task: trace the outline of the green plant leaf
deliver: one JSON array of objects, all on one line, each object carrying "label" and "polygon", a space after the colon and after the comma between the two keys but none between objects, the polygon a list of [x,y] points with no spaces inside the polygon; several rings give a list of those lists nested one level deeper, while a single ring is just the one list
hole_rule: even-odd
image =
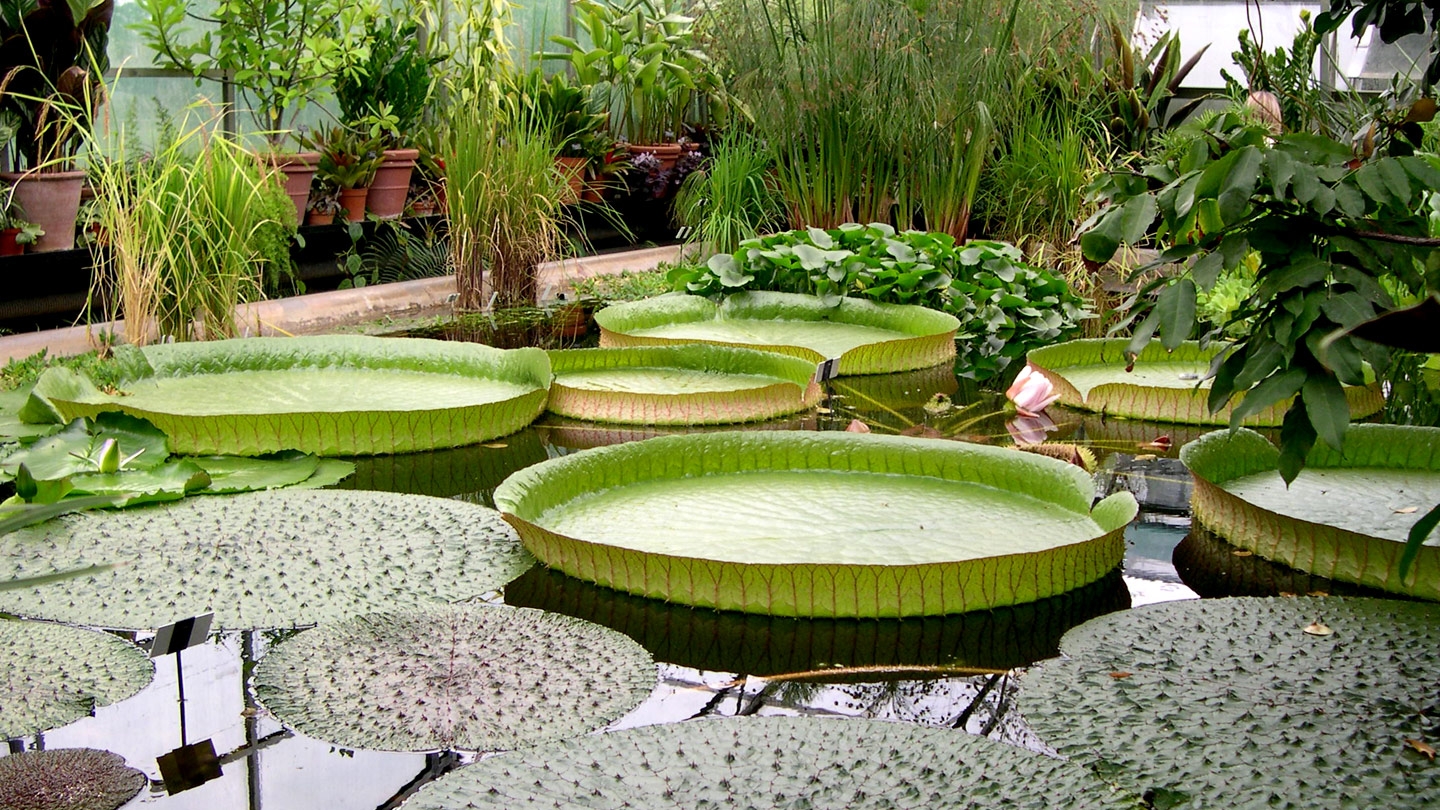
[{"label": "green plant leaf", "polygon": [[1245,419],[1294,396],[1299,392],[1307,377],[1304,369],[1295,368],[1268,376],[1253,387],[1231,414],[1230,423],[1233,428],[1245,423]]},{"label": "green plant leaf", "polygon": [[150,683],[154,671],[144,653],[130,642],[110,634],[47,623],[5,620],[0,621],[0,700],[6,708],[0,718],[0,735],[8,739],[31,736],[92,714],[95,708],[126,699]]},{"label": "green plant leaf", "polygon": [[1196,304],[1196,283],[1186,277],[1168,286],[1160,294],[1155,308],[1162,345],[1168,350],[1174,350],[1189,338],[1194,327]]},{"label": "green plant leaf", "polygon": [[1343,389],[1338,379],[1327,374],[1311,374],[1306,380],[1302,388],[1302,395],[1308,417],[1318,437],[1337,451],[1341,450],[1344,435],[1350,420],[1349,410]]}]

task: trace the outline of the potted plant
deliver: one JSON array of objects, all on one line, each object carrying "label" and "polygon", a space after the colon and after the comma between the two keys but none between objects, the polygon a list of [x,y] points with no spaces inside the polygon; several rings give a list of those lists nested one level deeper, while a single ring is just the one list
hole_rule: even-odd
[{"label": "potted plant", "polygon": [[67,250],[74,247],[75,225],[85,173],[74,169],[74,157],[90,127],[101,98],[101,78],[108,65],[106,50],[113,7],[111,0],[18,0],[7,4],[0,18],[0,123],[0,140],[11,144],[11,171],[0,176],[15,186],[13,193],[43,233],[34,242],[37,251]]},{"label": "potted plant", "polygon": [[317,181],[333,184],[338,190],[340,207],[346,210],[348,220],[354,222],[364,219],[369,188],[377,169],[383,161],[383,154],[377,142],[338,125],[318,135],[303,134],[300,141],[319,155],[316,170]]},{"label": "potted plant", "polygon": [[445,162],[442,156],[444,136],[438,127],[421,124],[416,130],[412,141],[418,153],[410,179],[407,201],[407,207],[413,216],[429,216],[438,212],[444,214],[445,190]]},{"label": "potted plant", "polygon": [[306,224],[313,226],[329,225],[333,223],[336,215],[342,206],[339,187],[329,178],[317,179],[311,190],[307,204],[307,215]]},{"label": "potted plant", "polygon": [[11,185],[4,190],[0,203],[0,256],[14,256],[23,254],[27,246],[33,245],[38,238],[45,234],[40,226],[25,219],[22,206],[15,198],[15,186]]},{"label": "potted plant", "polygon": [[409,141],[416,130],[433,95],[435,83],[434,68],[442,59],[425,55],[421,35],[414,23],[395,24],[375,18],[370,20],[366,37],[368,48],[357,50],[359,55],[343,65],[334,82],[336,100],[341,119],[346,125],[366,133],[381,144],[384,159],[371,186],[367,204],[371,213],[382,219],[393,219],[403,212],[410,185],[410,178],[420,153]]},{"label": "potted plant", "polygon": [[521,80],[515,94],[518,115],[536,129],[548,133],[555,158],[557,169],[568,184],[570,191],[567,203],[577,202],[583,193],[585,181],[584,173],[591,152],[614,145],[606,130],[607,114],[591,110],[588,88],[570,85],[563,73],[547,78],[538,66]]},{"label": "potted plant", "polygon": [[[297,114],[331,81],[350,42],[346,39],[358,11],[355,5],[338,0],[303,0],[281,3],[264,0],[216,0],[212,9],[192,9],[193,0],[135,0],[145,15],[133,28],[156,54],[156,66],[185,71],[195,77],[197,84],[221,72],[244,92],[238,105],[249,109],[257,128],[269,143],[266,159],[284,173],[287,192],[295,203],[297,218],[303,218],[311,180],[319,155],[313,152],[292,153],[283,148]],[[193,32],[190,27],[194,19],[217,20],[216,27]]]}]

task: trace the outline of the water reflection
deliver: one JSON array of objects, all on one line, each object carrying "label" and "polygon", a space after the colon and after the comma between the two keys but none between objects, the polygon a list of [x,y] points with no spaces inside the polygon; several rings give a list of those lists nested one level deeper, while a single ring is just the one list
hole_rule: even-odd
[{"label": "water reflection", "polygon": [[1339,582],[1310,574],[1263,558],[1233,545],[1197,523],[1174,550],[1174,565],[1184,583],[1203,597],[1303,595],[1320,593],[1339,596],[1368,596],[1393,599],[1405,597],[1354,584]]},{"label": "water reflection", "polygon": [[344,489],[384,491],[456,498],[493,507],[493,491],[509,474],[547,459],[546,444],[533,426],[484,444],[415,453],[351,458],[357,472],[337,486]]}]

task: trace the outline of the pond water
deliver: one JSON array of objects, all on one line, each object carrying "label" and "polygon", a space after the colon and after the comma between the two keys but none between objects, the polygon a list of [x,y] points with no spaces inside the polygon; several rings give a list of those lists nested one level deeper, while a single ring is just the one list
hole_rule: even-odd
[{"label": "pond water", "polygon": [[[675,722],[707,715],[809,714],[879,718],[959,729],[1044,751],[1013,707],[1018,668],[1053,655],[1064,631],[1090,618],[1134,605],[1226,593],[1306,592],[1329,589],[1326,583],[1236,555],[1218,539],[1188,536],[1189,475],[1174,457],[1182,443],[1205,429],[1100,419],[1056,408],[1054,439],[1079,443],[1097,454],[1099,495],[1126,488],[1142,503],[1141,517],[1128,529],[1124,569],[1075,592],[1033,604],[960,616],[895,620],[799,620],[707,611],[659,603],[582,583],[537,566],[488,600],[536,607],[593,620],[633,636],[661,662],[650,699],[609,728]],[[395,807],[421,785],[468,759],[451,754],[395,754],[343,749],[287,731],[254,704],[246,685],[255,660],[294,631],[219,634],[200,647],[158,659],[155,682],[135,696],[62,728],[10,743],[10,750],[87,746],[118,752],[153,781],[129,807],[209,810]],[[875,431],[1009,444],[1000,398],[941,368],[884,377],[835,379],[823,407],[801,416],[749,427],[767,430],[842,430],[858,417]],[[411,455],[359,459],[357,472],[343,487],[418,493],[490,505],[493,490],[510,472],[560,454],[679,430],[600,426],[547,417],[523,431],[483,445]],[[222,775],[201,785],[169,795],[156,760],[182,744],[212,740]],[[935,670],[954,665],[992,670],[990,674],[958,677]],[[606,690],[608,673],[596,670],[591,689]],[[806,672],[809,677],[767,680],[760,676]],[[184,702],[180,704],[177,666],[183,678]],[[949,407],[932,403],[936,393],[948,399]],[[853,671],[825,673],[841,665]]]}]

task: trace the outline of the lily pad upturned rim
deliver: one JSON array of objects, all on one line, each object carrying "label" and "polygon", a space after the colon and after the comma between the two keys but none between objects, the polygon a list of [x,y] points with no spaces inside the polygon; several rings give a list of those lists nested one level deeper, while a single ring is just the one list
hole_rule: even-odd
[{"label": "lily pad upturned rim", "polygon": [[1428,808],[1440,801],[1440,761],[1429,760],[1406,741],[1436,744],[1434,721],[1424,714],[1440,672],[1440,605],[1411,601],[1341,597],[1237,597],[1160,603],[1102,616],[1070,631],[1060,640],[1063,656],[1028,671],[1021,683],[1018,704],[1031,729],[1061,753],[1135,792],[1162,794],[1168,807],[1359,807]]},{"label": "lily pad upturned rim", "polygon": [[468,603],[354,616],[308,630],[279,644],[262,658],[250,680],[256,700],[287,727],[330,743],[356,749],[421,752],[444,750],[481,751],[510,750],[588,733],[619,719],[649,697],[657,681],[654,660],[645,649],[625,634],[573,617],[529,608]]},{"label": "lily pad upturned rim", "polygon": [[[1032,350],[1027,355],[1027,362],[1052,383],[1062,405],[1119,417],[1201,425],[1229,425],[1231,412],[1242,398],[1237,398],[1217,412],[1211,413],[1207,405],[1208,389],[1189,387],[1176,388],[1140,385],[1127,382],[1103,383],[1092,388],[1084,395],[1058,372],[1065,367],[1111,365],[1123,370],[1127,363],[1125,355],[1129,339],[1078,339]],[[1192,362],[1205,367],[1223,347],[1216,345],[1204,349],[1197,341],[1187,341],[1172,352],[1165,349],[1160,340],[1153,340],[1141,352],[1136,362]],[[1374,414],[1384,406],[1384,396],[1377,381],[1364,386],[1347,386],[1345,390],[1353,420]],[[1274,427],[1281,424],[1290,400],[1283,400],[1244,420],[1245,426]]]},{"label": "lily pad upturned rim", "polygon": [[538,803],[559,806],[641,806],[654,808],[735,807],[810,807],[816,810],[868,810],[872,808],[1051,808],[1141,808],[1138,797],[1119,791],[1078,765],[959,731],[875,720],[775,716],[705,719],[607,732],[548,744],[526,751],[498,755],[458,769],[423,787],[402,806],[408,810],[447,810],[458,807],[518,807]]},{"label": "lily pad upturned rim", "polygon": [[34,393],[50,403],[65,420],[115,409],[149,420],[168,435],[173,453],[188,455],[257,455],[291,448],[329,456],[400,453],[472,444],[511,433],[530,423],[542,411],[550,380],[549,360],[543,350],[533,348],[506,350],[475,344],[413,338],[387,338],[353,335],[274,337],[116,348],[115,359],[122,386],[143,380],[218,374],[235,371],[334,370],[384,370],[509,380],[527,391],[505,400],[442,408],[425,407],[402,411],[365,411],[363,391],[357,391],[354,407],[289,410],[251,414],[194,415],[141,408],[99,390],[89,380],[66,368],[49,368],[38,381]]},{"label": "lily pad upturned rim", "polygon": [[846,351],[840,356],[839,375],[883,374],[925,368],[951,361],[956,356],[955,335],[961,323],[953,315],[919,306],[877,303],[853,298],[842,298],[837,306],[826,306],[818,297],[779,292],[743,292],[732,294],[719,304],[703,297],[679,292],[608,307],[595,314],[596,323],[601,327],[601,347],[618,347],[702,342],[776,352],[799,357],[816,364],[828,359],[813,350],[802,346],[739,344],[722,341],[702,341],[636,336],[629,332],[668,324],[730,319],[837,321],[884,328],[912,336],[868,344]]},{"label": "lily pad upturned rim", "polygon": [[23,737],[53,729],[90,715],[96,707],[109,705],[133,696],[151,682],[155,670],[141,648],[113,634],[55,623],[0,619],[0,688],[0,738]]},{"label": "lily pad upturned rim", "polygon": [[126,804],[148,784],[148,778],[141,770],[128,766],[124,757],[113,752],[90,748],[63,748],[27,751],[0,758],[0,806],[16,810],[114,810]]},{"label": "lily pad upturned rim", "polygon": [[[1079,468],[1050,458],[973,444],[843,432],[754,432],[735,431],[662,437],[570,454],[515,472],[495,492],[495,504],[539,560],[580,579],[636,594],[704,607],[791,616],[870,617],[949,614],[1026,602],[1062,593],[1101,578],[1122,562],[1124,529],[1139,508],[1129,492],[1114,493],[1091,508],[1093,481]],[[1068,511],[1089,516],[1105,532],[1097,537],[1036,552],[999,555],[964,561],[893,565],[803,563],[753,564],[640,551],[562,535],[534,522],[546,511],[589,491],[647,480],[663,480],[769,469],[826,469],[898,474],[974,482],[1003,490],[1044,492],[1043,498]]]},{"label": "lily pad upturned rim", "polygon": [[[546,410],[568,418],[620,424],[691,425],[761,421],[803,411],[817,404],[824,393],[814,381],[816,366],[802,359],[781,353],[708,344],[553,350],[549,354],[554,377]],[[741,374],[769,378],[769,383],[736,390],[678,393],[659,391],[605,391],[567,384],[564,376],[573,372],[626,369],[672,369],[723,374]]]},{"label": "lily pad upturned rim", "polygon": [[99,573],[27,589],[0,591],[0,609],[21,615],[120,629],[147,630],[172,621],[214,610],[216,629],[244,630],[306,626],[342,615],[477,598],[498,588],[534,564],[510,528],[493,509],[456,500],[384,492],[284,489],[189,499],[171,504],[67,516],[0,537],[0,581],[71,567],[124,561]]},{"label": "lily pad upturned rim", "polygon": [[[1182,447],[1181,459],[1191,471],[1195,486],[1191,500],[1194,519],[1232,544],[1301,571],[1329,579],[1431,600],[1440,600],[1440,546],[1432,541],[1422,546],[1405,580],[1399,580],[1398,565],[1405,543],[1282,514],[1229,492],[1222,486],[1233,479],[1278,469],[1279,450],[1261,435],[1247,429],[1214,431]],[[1307,459],[1307,468],[1370,468],[1440,472],[1440,428],[1356,423],[1346,430],[1343,455],[1317,441]],[[1416,518],[1433,504],[1421,504]]]}]

